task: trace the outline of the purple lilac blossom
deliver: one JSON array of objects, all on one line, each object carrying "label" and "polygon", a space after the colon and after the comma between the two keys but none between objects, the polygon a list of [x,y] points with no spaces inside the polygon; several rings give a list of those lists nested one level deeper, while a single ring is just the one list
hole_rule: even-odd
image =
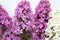
[{"label": "purple lilac blossom", "polygon": [[[12,32],[15,32],[13,33],[20,36],[21,40],[30,40],[30,39],[32,35],[33,30],[32,26],[33,26],[32,22],[33,18],[32,15],[33,17],[32,12],[30,7],[30,3],[27,1],[22,1],[18,3],[18,5],[15,10],[15,14],[14,19],[15,17],[14,22],[15,20],[14,24],[15,23],[14,29],[16,29]],[[19,40],[20,40],[20,39],[19,38]]]},{"label": "purple lilac blossom", "polygon": [[[36,31],[35,32],[33,35],[36,36],[32,38],[35,38],[34,40],[45,40],[45,34],[44,34],[47,27],[47,24],[50,18],[49,13],[51,12],[50,4],[49,1],[46,0],[41,0],[35,10],[35,15],[34,15],[34,18],[35,20],[33,20],[34,21],[34,25],[35,25],[34,30]],[[35,34],[35,35],[34,34]]]},{"label": "purple lilac blossom", "polygon": [[8,36],[7,38],[8,34],[10,34],[10,30],[12,29],[12,25],[13,21],[12,23],[12,18],[10,18],[6,10],[0,5],[0,40],[9,40]]}]

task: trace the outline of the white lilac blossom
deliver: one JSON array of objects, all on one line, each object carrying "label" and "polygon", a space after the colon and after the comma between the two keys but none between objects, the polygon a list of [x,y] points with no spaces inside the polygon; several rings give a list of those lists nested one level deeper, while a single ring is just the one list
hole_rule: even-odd
[{"label": "white lilac blossom", "polygon": [[60,10],[56,10],[56,9],[52,11],[51,14],[52,17],[49,21],[48,26],[46,30],[46,34],[45,32],[46,36],[49,36],[45,38],[47,39],[45,40],[60,40],[60,20],[59,22],[60,18],[59,19],[60,15]]}]

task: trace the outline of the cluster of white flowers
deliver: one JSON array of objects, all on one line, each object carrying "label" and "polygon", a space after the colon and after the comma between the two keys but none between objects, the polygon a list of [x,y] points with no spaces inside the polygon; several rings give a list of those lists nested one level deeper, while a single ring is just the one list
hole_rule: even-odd
[{"label": "cluster of white flowers", "polygon": [[51,16],[53,17],[49,20],[48,26],[46,30],[46,34],[45,32],[46,36],[46,40],[60,40],[60,11],[59,10],[55,10],[51,12]]}]

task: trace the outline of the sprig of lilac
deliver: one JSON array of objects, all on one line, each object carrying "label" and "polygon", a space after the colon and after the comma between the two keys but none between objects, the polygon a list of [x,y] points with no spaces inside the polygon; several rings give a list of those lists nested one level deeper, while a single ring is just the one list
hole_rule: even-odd
[{"label": "sprig of lilac", "polygon": [[[15,33],[16,35],[20,35],[21,39],[22,40],[30,40],[30,39],[32,35],[33,28],[31,27],[33,26],[32,21],[33,20],[32,17],[33,16],[32,13],[30,6],[30,3],[27,1],[20,1],[22,2],[18,3],[18,5],[16,9],[15,10],[15,17],[14,15],[15,19],[15,24],[17,25],[14,25],[18,28],[16,29],[15,27],[16,31],[15,29],[16,32]],[[18,32],[17,33],[17,31],[18,31]],[[21,33],[18,33],[19,32]]]},{"label": "sprig of lilac", "polygon": [[6,40],[10,39],[6,36],[11,33],[10,32],[10,31],[12,28],[13,23],[11,18],[9,16],[6,10],[0,5],[0,40]]},{"label": "sprig of lilac", "polygon": [[[49,1],[46,0],[41,0],[35,10],[35,15],[34,15],[34,18],[35,20],[34,20],[34,25],[36,26],[34,28],[35,29],[35,33],[33,34],[33,35],[35,36],[35,39],[34,40],[45,40],[45,31],[47,27],[47,24],[50,18],[49,14],[51,12],[50,4]],[[36,34],[34,35],[34,34]],[[35,35],[36,35],[36,36]]]}]

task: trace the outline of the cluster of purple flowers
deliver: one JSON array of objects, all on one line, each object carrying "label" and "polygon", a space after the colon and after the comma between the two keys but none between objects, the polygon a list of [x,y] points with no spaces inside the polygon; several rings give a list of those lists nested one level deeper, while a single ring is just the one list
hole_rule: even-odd
[{"label": "cluster of purple flowers", "polygon": [[0,40],[9,40],[7,39],[10,33],[10,31],[12,28],[12,23],[13,25],[12,18],[10,18],[8,14],[4,8],[0,5]]},{"label": "cluster of purple flowers", "polygon": [[4,10],[5,9],[0,6],[0,40],[45,40],[45,29],[46,31],[48,21],[50,18],[49,14],[51,10],[49,1],[45,0],[41,0],[39,4],[38,5],[35,10],[35,14],[33,16],[32,11],[30,5],[31,4],[27,1],[22,1],[19,3],[18,4],[18,5],[15,10],[14,23],[12,20],[9,16],[8,13]]},{"label": "cluster of purple flowers", "polygon": [[[49,14],[51,10],[49,1],[46,0],[43,0],[39,2],[38,6],[36,7],[36,9],[35,9],[35,14],[33,18],[34,18],[34,25],[35,25],[35,28],[34,29],[35,29],[35,35],[34,36],[38,39],[34,39],[34,40],[45,40],[45,31],[47,27],[47,24],[50,18],[52,18],[49,16]],[[38,36],[38,37],[36,37],[36,36]],[[35,35],[37,35],[35,36]]]}]

